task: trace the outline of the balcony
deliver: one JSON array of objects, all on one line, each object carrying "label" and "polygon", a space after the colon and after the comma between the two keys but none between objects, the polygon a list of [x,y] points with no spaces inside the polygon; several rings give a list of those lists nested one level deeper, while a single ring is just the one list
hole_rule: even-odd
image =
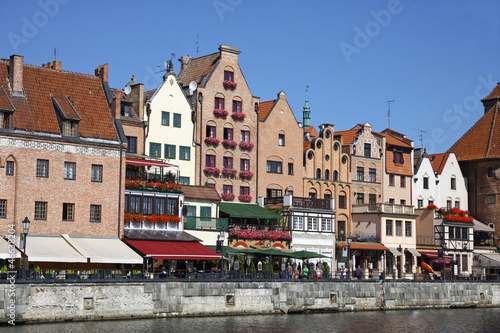
[{"label": "balcony", "polygon": [[394,204],[384,203],[379,203],[375,204],[352,205],[352,213],[382,213],[397,214],[414,215],[414,206]]},{"label": "balcony", "polygon": [[204,229],[213,229],[228,228],[228,218],[214,218],[200,217],[196,217],[186,216],[184,219],[184,228],[195,229],[203,228]]}]

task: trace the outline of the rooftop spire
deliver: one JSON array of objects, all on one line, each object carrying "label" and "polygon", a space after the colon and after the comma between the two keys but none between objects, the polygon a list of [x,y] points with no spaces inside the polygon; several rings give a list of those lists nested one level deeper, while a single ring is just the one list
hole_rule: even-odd
[{"label": "rooftop spire", "polygon": [[306,131],[310,125],[310,108],[308,102],[308,90],[309,86],[306,86],[306,95],[305,104],[303,108],[303,127],[304,131]]}]

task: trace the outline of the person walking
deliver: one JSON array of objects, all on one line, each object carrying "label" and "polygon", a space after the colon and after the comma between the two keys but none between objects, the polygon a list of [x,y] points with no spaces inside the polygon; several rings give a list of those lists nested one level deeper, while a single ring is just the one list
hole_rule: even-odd
[{"label": "person walking", "polygon": [[358,267],[356,270],[356,275],[359,281],[362,278],[363,272],[362,268],[361,268],[359,264]]},{"label": "person walking", "polygon": [[304,279],[307,279],[308,277],[309,270],[307,266],[308,265],[304,265],[303,272],[302,271],[303,275],[302,273]]},{"label": "person walking", "polygon": [[292,272],[293,270],[291,265],[289,261],[288,263],[287,270],[287,274],[286,278],[289,279],[293,278],[292,277]]}]

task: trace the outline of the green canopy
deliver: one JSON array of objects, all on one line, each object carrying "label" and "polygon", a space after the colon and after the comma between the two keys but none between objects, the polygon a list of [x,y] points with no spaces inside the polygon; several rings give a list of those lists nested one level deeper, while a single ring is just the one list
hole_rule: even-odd
[{"label": "green canopy", "polygon": [[327,256],[326,256],[313,252],[303,250],[301,251],[296,251],[293,256],[295,258],[301,259],[314,258],[331,258]]},{"label": "green canopy", "polygon": [[231,217],[253,218],[270,219],[282,219],[282,216],[267,209],[261,207],[255,204],[248,204],[232,203],[222,202],[219,206],[219,211],[228,215]]},{"label": "green canopy", "polygon": [[[260,248],[256,249],[240,247],[236,248],[232,247],[224,246],[224,254],[226,255],[249,254],[273,256],[274,257],[284,257],[300,259],[315,258],[331,258],[314,252],[304,251],[306,250],[299,251],[295,251],[286,249],[270,248]],[[216,251],[216,246],[206,246],[215,251]]]}]

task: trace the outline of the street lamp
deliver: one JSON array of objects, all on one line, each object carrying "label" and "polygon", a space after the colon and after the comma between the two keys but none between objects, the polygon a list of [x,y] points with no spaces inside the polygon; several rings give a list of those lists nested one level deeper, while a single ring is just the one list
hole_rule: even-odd
[{"label": "street lamp", "polygon": [[224,278],[225,278],[224,256],[224,244],[225,232],[226,232],[225,228],[221,228],[220,233],[217,238],[218,238],[217,243],[218,241],[218,245],[220,245],[221,253],[221,261],[222,265],[221,272],[221,277]]},{"label": "street lamp", "polygon": [[442,245],[443,257],[443,281],[446,281],[446,268],[445,264],[446,258],[445,250],[447,249],[446,244],[447,243],[443,241]]},{"label": "street lamp", "polygon": [[351,271],[350,270],[350,249],[352,241],[351,237],[348,237],[347,240],[348,244],[347,253],[347,280],[350,280]]},{"label": "street lamp", "polygon": [[22,267],[22,279],[25,279],[26,277],[26,268],[25,264],[26,258],[26,251],[27,235],[29,231],[30,220],[29,220],[27,216],[26,216],[24,220],[22,221],[23,227],[23,242],[22,242],[24,253]]}]

